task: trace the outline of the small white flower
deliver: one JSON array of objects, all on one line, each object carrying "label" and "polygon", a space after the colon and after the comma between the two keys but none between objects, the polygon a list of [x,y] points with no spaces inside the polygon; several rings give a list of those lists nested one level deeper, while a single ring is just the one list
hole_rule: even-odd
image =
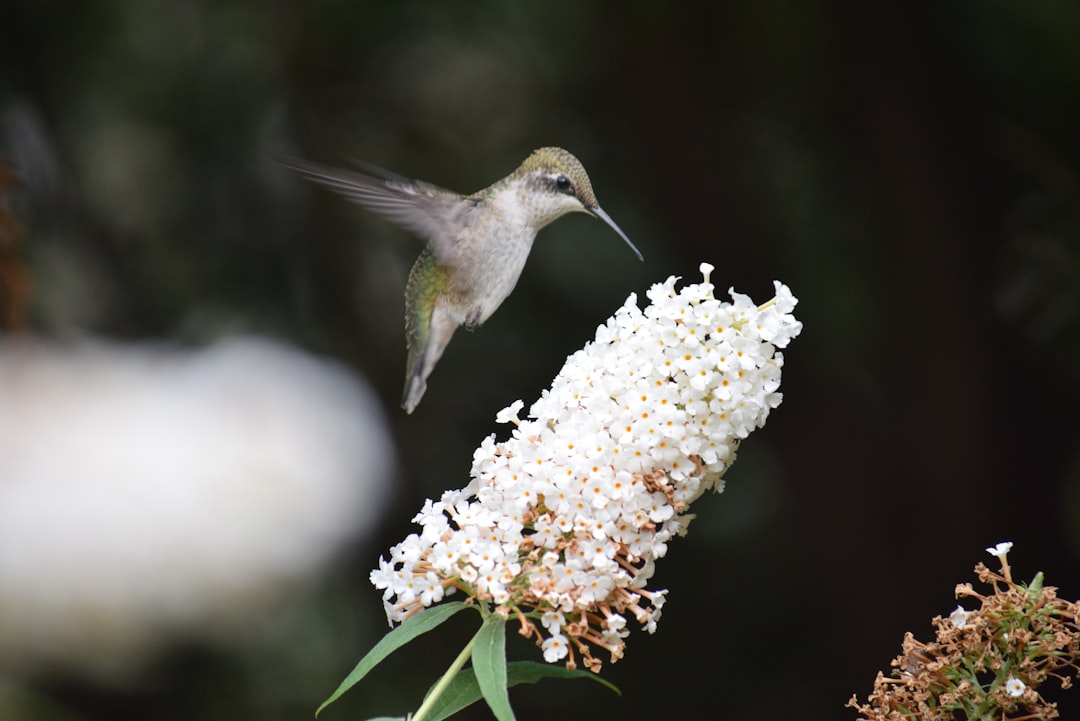
[{"label": "small white flower", "polygon": [[991,555],[998,558],[1002,558],[1008,554],[1013,546],[1013,542],[1001,542],[992,547],[984,549]]},{"label": "small white flower", "polygon": [[509,406],[500,411],[496,416],[496,422],[501,424],[508,423],[517,423],[519,420],[519,414],[525,403],[521,400],[517,400]]},{"label": "small white flower", "polygon": [[560,634],[556,634],[545,639],[542,644],[542,648],[544,659],[549,663],[554,663],[566,657],[568,653],[568,642],[566,638]]},{"label": "small white flower", "polygon": [[555,611],[546,611],[541,618],[542,625],[551,633],[557,633],[560,628],[564,625],[565,620],[562,614]]},{"label": "small white flower", "polygon": [[959,604],[956,609],[950,614],[949,619],[955,628],[962,629],[967,625],[969,618],[973,612],[968,611],[962,608]]},{"label": "small white flower", "polygon": [[430,572],[425,575],[420,596],[422,602],[426,607],[441,600],[444,596],[444,589],[440,582],[440,578],[435,572]]},{"label": "small white flower", "polygon": [[1006,692],[1012,697],[1018,697],[1022,695],[1027,688],[1024,682],[1010,675],[1005,684]]},{"label": "small white flower", "polygon": [[626,625],[626,619],[623,615],[613,613],[605,621],[604,626],[607,631],[614,633],[618,633],[622,632]]}]

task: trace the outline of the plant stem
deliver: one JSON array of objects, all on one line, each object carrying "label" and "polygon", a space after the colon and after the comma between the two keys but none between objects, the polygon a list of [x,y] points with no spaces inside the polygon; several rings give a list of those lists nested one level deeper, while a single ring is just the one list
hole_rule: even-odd
[{"label": "plant stem", "polygon": [[422,721],[456,675],[464,666],[470,657],[475,639],[475,635],[458,655],[424,700],[421,706],[412,717],[410,721]]}]

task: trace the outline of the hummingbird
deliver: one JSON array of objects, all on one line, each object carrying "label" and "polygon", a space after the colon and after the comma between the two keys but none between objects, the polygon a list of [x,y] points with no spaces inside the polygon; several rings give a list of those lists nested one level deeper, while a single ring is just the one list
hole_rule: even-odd
[{"label": "hummingbird", "polygon": [[543,147],[532,152],[513,173],[467,196],[421,181],[407,179],[368,165],[365,173],[342,170],[303,160],[288,159],[281,162],[314,182],[324,186],[402,226],[427,243],[409,273],[405,291],[407,362],[402,408],[411,415],[425,393],[427,380],[458,327],[472,331],[485,322],[511,293],[519,279],[538,232],[553,221],[571,212],[586,212],[608,224],[642,261],[642,254],[598,203],[585,169],[575,156],[560,147]]}]

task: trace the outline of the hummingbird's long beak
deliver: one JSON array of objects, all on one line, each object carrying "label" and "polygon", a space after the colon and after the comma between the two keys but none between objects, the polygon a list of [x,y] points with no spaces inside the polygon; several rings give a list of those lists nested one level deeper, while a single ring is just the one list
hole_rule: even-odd
[{"label": "hummingbird's long beak", "polygon": [[609,225],[630,247],[640,261],[644,260],[641,252],[632,242],[627,236],[616,224],[609,215],[605,212],[597,205],[596,207],[586,207],[586,210]]}]

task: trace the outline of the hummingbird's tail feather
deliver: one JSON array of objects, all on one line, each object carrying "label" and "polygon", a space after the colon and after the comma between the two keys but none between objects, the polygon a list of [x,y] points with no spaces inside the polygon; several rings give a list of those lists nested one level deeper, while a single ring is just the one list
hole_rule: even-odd
[{"label": "hummingbird's tail feather", "polygon": [[420,373],[414,373],[412,374],[407,374],[406,382],[403,394],[401,407],[409,414],[412,414],[426,391],[426,379],[422,378]]},{"label": "hummingbird's tail feather", "polygon": [[458,326],[449,316],[444,307],[436,307],[430,315],[431,323],[422,344],[418,347],[414,347],[410,344],[406,373],[406,380],[401,407],[410,414],[415,410],[426,390],[428,378],[438,362]]},{"label": "hummingbird's tail feather", "polygon": [[425,248],[412,268],[406,288],[406,336],[408,353],[405,385],[401,407],[410,414],[415,410],[426,390],[427,380],[459,325],[459,321],[452,317],[446,302],[446,293],[449,281],[447,268],[439,264],[430,250]]}]

